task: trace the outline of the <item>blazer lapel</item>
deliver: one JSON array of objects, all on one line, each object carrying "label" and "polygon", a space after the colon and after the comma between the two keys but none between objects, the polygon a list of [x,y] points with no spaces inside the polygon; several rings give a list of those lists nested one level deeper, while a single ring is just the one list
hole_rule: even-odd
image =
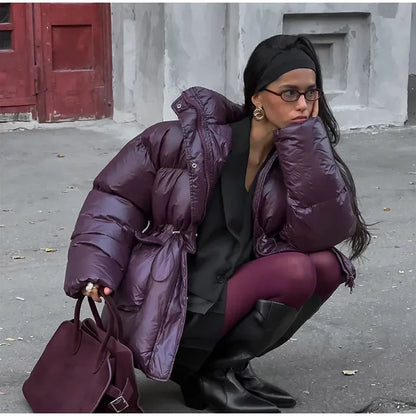
[{"label": "blazer lapel", "polygon": [[225,219],[227,227],[231,234],[238,240],[242,226],[241,222],[245,217],[242,212],[246,207],[248,201],[248,194],[245,188],[245,176],[249,154],[249,143],[251,119],[248,117],[231,125],[232,131],[232,136],[231,151],[224,166],[221,176],[221,187]]}]

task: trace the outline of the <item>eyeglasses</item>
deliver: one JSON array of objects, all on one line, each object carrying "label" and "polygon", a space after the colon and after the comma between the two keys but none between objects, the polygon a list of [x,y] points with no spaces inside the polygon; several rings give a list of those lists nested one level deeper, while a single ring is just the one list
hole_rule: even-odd
[{"label": "eyeglasses", "polygon": [[305,98],[305,100],[310,102],[318,100],[322,96],[322,91],[316,88],[308,90],[302,93],[295,89],[290,89],[283,91],[280,93],[275,92],[264,87],[264,90],[275,95],[280,96],[283,101],[288,102],[297,102],[302,94]]}]

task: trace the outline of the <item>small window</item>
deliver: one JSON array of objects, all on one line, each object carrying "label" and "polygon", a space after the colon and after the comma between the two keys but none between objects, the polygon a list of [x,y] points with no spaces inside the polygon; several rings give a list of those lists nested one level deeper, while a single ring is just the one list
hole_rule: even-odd
[{"label": "small window", "polygon": [[0,24],[3,23],[10,23],[10,3],[0,3]]},{"label": "small window", "polygon": [[0,31],[0,50],[7,50],[12,49],[11,46],[11,32],[10,30],[6,30],[4,31]]}]

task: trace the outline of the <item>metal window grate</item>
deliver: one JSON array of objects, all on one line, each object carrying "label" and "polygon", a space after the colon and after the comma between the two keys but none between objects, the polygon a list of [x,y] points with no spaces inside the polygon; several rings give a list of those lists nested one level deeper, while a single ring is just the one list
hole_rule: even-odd
[{"label": "metal window grate", "polygon": [[11,31],[0,31],[0,50],[8,50],[12,49],[11,44]]},{"label": "metal window grate", "polygon": [[8,50],[12,49],[11,44],[11,31],[9,30],[5,30],[7,31],[0,31],[0,50]]},{"label": "metal window grate", "polygon": [[10,23],[10,3],[0,3],[0,24],[3,23]]}]

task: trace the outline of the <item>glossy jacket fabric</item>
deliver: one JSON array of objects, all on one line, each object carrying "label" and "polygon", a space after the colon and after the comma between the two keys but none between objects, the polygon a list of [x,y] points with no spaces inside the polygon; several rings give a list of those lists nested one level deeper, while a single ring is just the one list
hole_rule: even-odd
[{"label": "glossy jacket fabric", "polygon": [[[124,340],[132,350],[136,366],[149,377],[158,380],[168,380],[184,326],[187,301],[187,253],[195,253],[196,231],[204,216],[208,200],[230,150],[231,130],[229,124],[244,117],[241,107],[229,101],[218,93],[199,87],[194,87],[182,93],[172,106],[179,120],[159,123],[147,129],[127,144],[99,174],[81,210],[71,239],[65,282],[65,292],[76,298],[89,280],[112,288],[124,325]],[[327,135],[320,119],[312,118],[304,123],[291,125],[274,133],[276,150],[259,174],[253,199],[253,244],[255,255],[259,257],[286,251],[312,252],[331,248],[337,256],[348,284],[352,287],[355,271],[351,262],[333,247],[353,234],[356,224],[352,210],[350,197],[334,160]]]}]

